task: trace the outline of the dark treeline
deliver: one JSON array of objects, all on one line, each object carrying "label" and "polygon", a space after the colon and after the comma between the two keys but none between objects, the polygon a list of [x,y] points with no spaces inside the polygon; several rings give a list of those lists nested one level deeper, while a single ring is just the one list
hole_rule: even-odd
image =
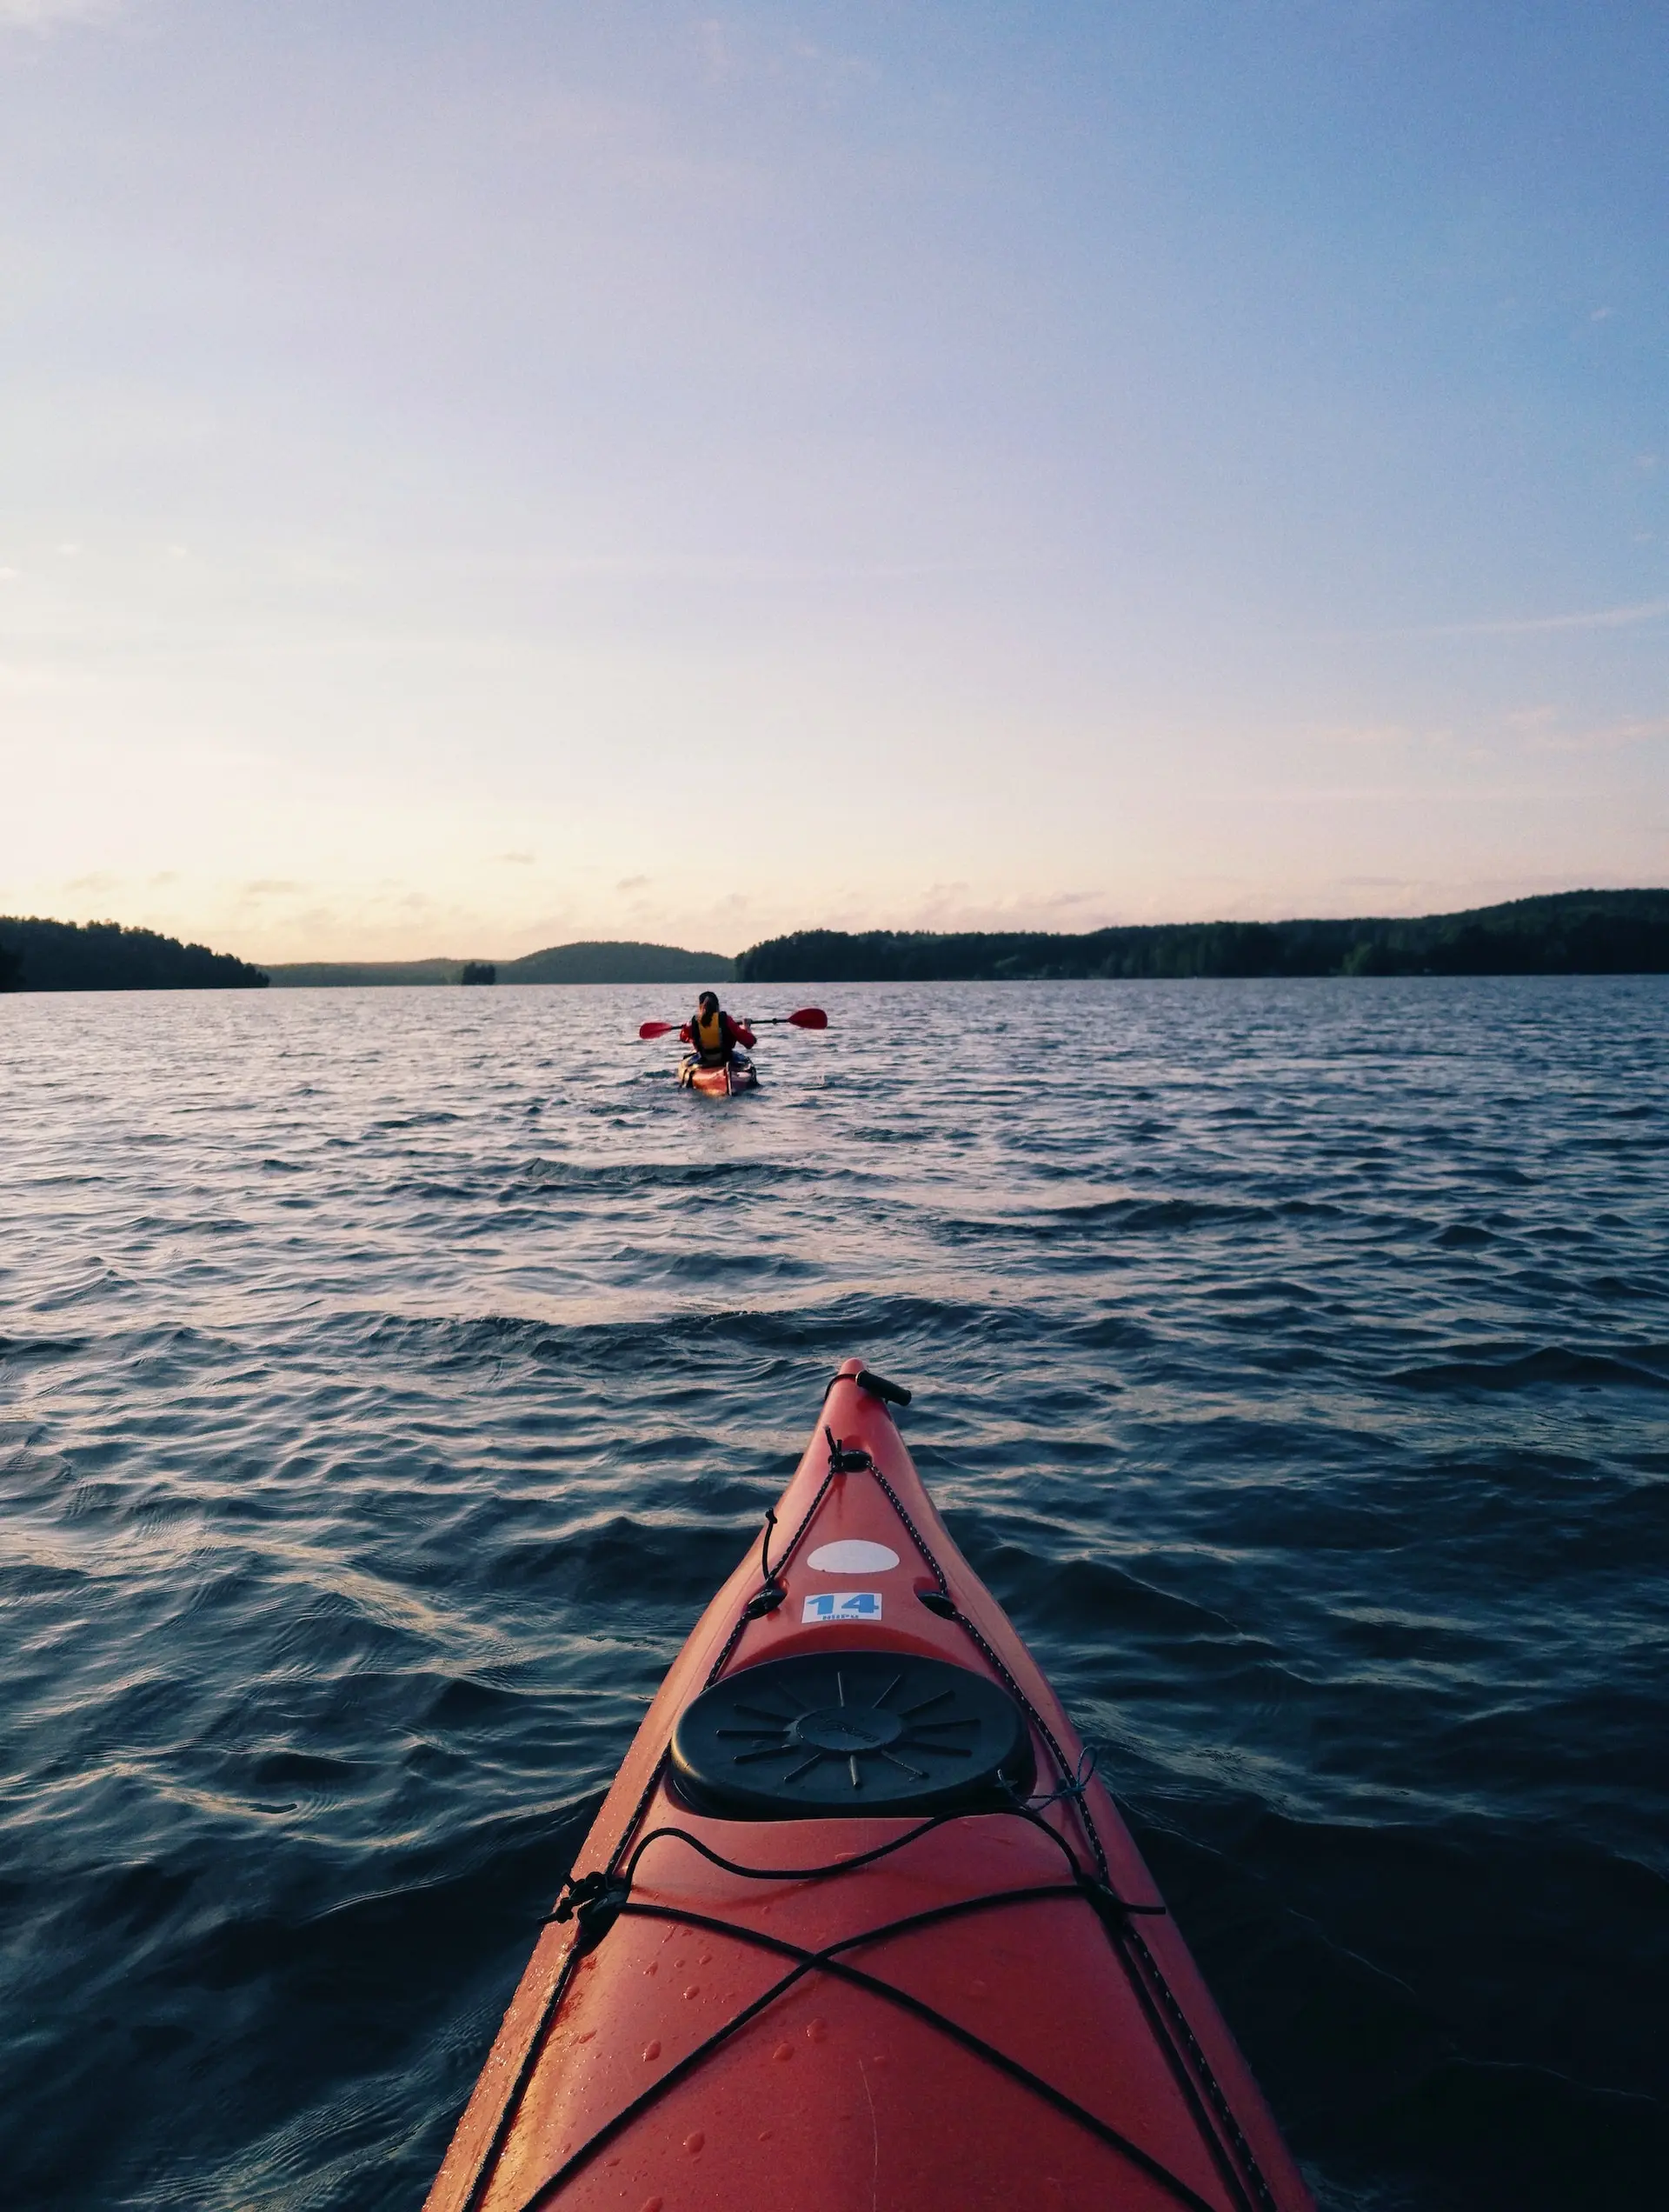
[{"label": "dark treeline", "polygon": [[0,989],[46,990],[160,989],[266,987],[268,976],[259,969],[232,956],[143,929],[124,927],[111,921],[83,925],[37,918],[0,917]]},{"label": "dark treeline", "polygon": [[311,962],[273,964],[269,971],[271,983],[281,987],[436,986],[495,982],[502,984],[609,984],[728,981],[735,972],[735,962],[722,956],[632,941],[585,941],[545,949],[515,959],[496,961],[442,959],[375,963]]},{"label": "dark treeline", "polygon": [[1453,914],[1406,919],[1369,918],[1122,926],[1081,934],[809,930],[766,941],[745,951],[736,964],[741,979],[759,983],[1441,975],[1669,973],[1669,890],[1572,891]]}]

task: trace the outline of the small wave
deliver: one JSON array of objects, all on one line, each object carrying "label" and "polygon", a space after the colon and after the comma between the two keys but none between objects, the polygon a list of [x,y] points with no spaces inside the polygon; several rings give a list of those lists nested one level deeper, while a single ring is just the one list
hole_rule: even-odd
[{"label": "small wave", "polygon": [[1549,1385],[1669,1389],[1669,1346],[1632,1347],[1626,1355],[1579,1351],[1551,1346],[1504,1356],[1491,1356],[1485,1353],[1399,1369],[1387,1379],[1400,1387],[1417,1390],[1483,1389],[1509,1391]]},{"label": "small wave", "polygon": [[1273,1219],[1272,1209],[1260,1205],[1176,1197],[1148,1199],[1127,1196],[1054,1205],[1027,1214],[949,1216],[941,1226],[957,1236],[1047,1238],[1077,1231],[1108,1229],[1136,1236],[1163,1235],[1204,1228],[1259,1225]]},{"label": "small wave", "polygon": [[818,1182],[829,1171],[813,1162],[744,1158],[714,1161],[625,1161],[595,1163],[542,1159],[528,1163],[498,1194],[500,1205],[524,1203],[529,1194],[557,1194],[590,1198],[615,1194],[636,1195],[661,1190],[754,1191],[794,1183]]},{"label": "small wave", "polygon": [[1638,1300],[1659,1300],[1669,1296],[1669,1282],[1643,1274],[1630,1276],[1604,1274],[1588,1279],[1585,1287],[1591,1295],[1605,1299],[1627,1303]]},{"label": "small wave", "polygon": [[21,1366],[32,1362],[76,1358],[84,1354],[95,1341],[88,1337],[57,1336],[10,1337],[0,1336],[0,1362]]}]

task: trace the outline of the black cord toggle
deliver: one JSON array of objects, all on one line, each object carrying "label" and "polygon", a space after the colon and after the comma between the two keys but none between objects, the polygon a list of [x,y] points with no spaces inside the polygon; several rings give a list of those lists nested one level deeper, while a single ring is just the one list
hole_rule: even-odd
[{"label": "black cord toggle", "polygon": [[630,1882],[598,1869],[577,1878],[569,1876],[549,1919],[562,1924],[574,1918],[579,1923],[577,1949],[582,1953],[591,1950],[608,1931],[629,1898]]},{"label": "black cord toggle", "polygon": [[776,1515],[774,1508],[768,1509],[761,1539],[761,1569],[762,1587],[745,1602],[743,1609],[743,1620],[756,1620],[781,1608],[787,1594],[769,1561],[770,1539],[776,1524]]},{"label": "black cord toggle", "polygon": [[1133,1916],[1167,1916],[1167,1909],[1162,1904],[1142,1905],[1132,1902],[1118,1896],[1108,1884],[1086,1874],[1081,1874],[1079,1880],[1080,1891],[1106,1927],[1115,1935],[1121,1931],[1128,1919]]},{"label": "black cord toggle", "polygon": [[829,1473],[841,1475],[869,1470],[874,1463],[870,1454],[861,1447],[845,1448],[834,1436],[831,1429],[826,1427],[825,1432],[829,1451]]},{"label": "black cord toggle", "polygon": [[1064,1779],[1051,1793],[1028,1800],[1033,1809],[1041,1812],[1052,1804],[1073,1800],[1081,1806],[1088,1783],[1095,1771],[1098,1756],[1094,1747],[1087,1747],[1081,1753],[1074,1772]]}]

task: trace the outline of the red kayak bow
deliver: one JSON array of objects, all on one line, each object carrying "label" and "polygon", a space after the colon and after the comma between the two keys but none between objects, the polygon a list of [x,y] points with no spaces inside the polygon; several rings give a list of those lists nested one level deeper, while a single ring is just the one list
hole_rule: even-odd
[{"label": "red kayak bow", "polygon": [[1012,1627],[958,1552],[921,1485],[890,1412],[909,1395],[848,1360],[829,1389],[815,1433],[766,1534],[707,1610],[652,1704],[523,1977],[428,2202],[427,2212],[1312,2212],[1310,2195],[1133,1842],[1058,1702]]}]

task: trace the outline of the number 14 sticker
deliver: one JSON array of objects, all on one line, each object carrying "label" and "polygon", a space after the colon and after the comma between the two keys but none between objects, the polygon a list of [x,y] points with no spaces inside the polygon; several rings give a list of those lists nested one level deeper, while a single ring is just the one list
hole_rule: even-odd
[{"label": "number 14 sticker", "polygon": [[801,1624],[879,1621],[882,1613],[881,1594],[874,1591],[849,1591],[846,1592],[821,1592],[805,1597]]}]

